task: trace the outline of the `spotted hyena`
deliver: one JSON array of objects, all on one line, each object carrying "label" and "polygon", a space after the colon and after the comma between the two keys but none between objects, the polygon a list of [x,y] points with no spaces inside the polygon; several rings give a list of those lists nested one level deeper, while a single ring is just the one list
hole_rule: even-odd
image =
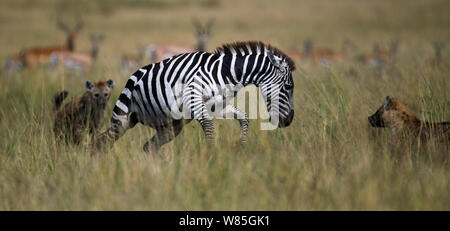
[{"label": "spotted hyena", "polygon": [[412,136],[422,141],[427,141],[432,138],[436,138],[440,141],[446,142],[450,142],[450,122],[443,122],[433,123],[419,120],[411,110],[403,103],[398,99],[387,96],[383,105],[372,115],[368,119],[371,126],[376,127],[386,127],[390,129],[393,136],[398,139],[406,137],[404,135]]},{"label": "spotted hyena", "polygon": [[54,125],[54,132],[57,139],[64,139],[68,142],[72,142],[76,144],[80,143],[85,133],[89,131],[92,138],[100,127],[100,126],[105,114],[106,105],[110,97],[110,93],[114,87],[114,81],[110,79],[106,81],[102,80],[92,83],[90,81],[86,81],[86,91],[80,96],[75,98],[60,109],[60,107],[63,101],[67,96],[68,92],[64,91],[56,95],[54,99],[56,115]]}]

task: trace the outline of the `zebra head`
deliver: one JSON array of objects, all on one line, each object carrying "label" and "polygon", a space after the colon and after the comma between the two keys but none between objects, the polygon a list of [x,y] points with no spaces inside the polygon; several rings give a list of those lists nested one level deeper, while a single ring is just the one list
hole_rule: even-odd
[{"label": "zebra head", "polygon": [[294,64],[290,60],[287,56],[275,54],[269,49],[266,49],[266,56],[273,66],[272,70],[268,76],[261,82],[260,86],[270,117],[270,122],[274,125],[280,127],[286,127],[290,125],[293,119],[294,113],[294,105],[293,101],[294,93],[294,85],[292,76],[292,72],[295,68]]}]

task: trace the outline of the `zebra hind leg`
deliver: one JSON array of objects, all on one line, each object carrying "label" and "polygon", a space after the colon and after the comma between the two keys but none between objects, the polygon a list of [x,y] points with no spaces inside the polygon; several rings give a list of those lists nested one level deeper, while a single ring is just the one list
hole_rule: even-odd
[{"label": "zebra hind leg", "polygon": [[179,135],[182,130],[184,123],[182,120],[177,120],[173,122],[171,126],[161,127],[162,128],[157,128],[157,133],[148,141],[144,144],[143,148],[144,152],[149,153],[154,152],[152,153],[156,153],[161,147],[163,145],[169,142]]},{"label": "zebra hind leg", "polygon": [[239,139],[241,144],[246,144],[247,140],[247,136],[249,123],[249,119],[246,113],[241,111],[232,105],[227,105],[224,110],[224,117],[227,118],[233,118],[238,120],[240,127],[240,137]]}]

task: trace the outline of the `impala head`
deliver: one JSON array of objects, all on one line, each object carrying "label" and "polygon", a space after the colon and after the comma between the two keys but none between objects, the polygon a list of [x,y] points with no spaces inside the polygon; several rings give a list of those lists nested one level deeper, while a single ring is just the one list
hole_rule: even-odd
[{"label": "impala head", "polygon": [[58,21],[58,28],[62,30],[66,34],[67,40],[67,45],[69,50],[73,51],[74,49],[74,41],[76,37],[79,33],[83,25],[81,21],[77,23],[75,27],[71,30],[70,31],[69,27],[60,21]]},{"label": "impala head", "polygon": [[389,52],[392,57],[396,55],[398,50],[398,48],[399,40],[395,39],[396,40],[392,40],[390,46]]},{"label": "impala head", "polygon": [[356,45],[349,39],[345,39],[343,45],[343,51],[345,54],[352,51],[356,49]]},{"label": "impala head", "polygon": [[313,44],[312,46],[312,41],[310,39],[306,39],[308,40],[304,41],[304,45],[303,52],[306,57],[309,57],[311,54],[312,48]]},{"label": "impala head", "polygon": [[143,59],[145,56],[147,51],[147,47],[141,44],[138,44],[136,47],[138,51],[138,55],[140,59]]},{"label": "impala head", "polygon": [[286,127],[290,125],[293,119],[294,113],[294,105],[293,101],[294,95],[294,85],[292,73],[295,69],[295,64],[289,57],[274,47],[269,46],[265,50],[265,56],[274,67],[271,75],[262,81],[260,84],[261,91],[265,100],[266,105],[270,115],[270,122],[279,127]]},{"label": "impala head", "polygon": [[435,53],[436,59],[440,60],[442,57],[442,50],[444,47],[444,43],[440,42],[435,42],[434,41],[433,46],[435,50]]},{"label": "impala head", "polygon": [[8,58],[5,63],[5,67],[4,69],[7,74],[11,74],[14,70],[21,70],[25,68],[26,66],[26,58],[25,51],[23,48],[19,53]]},{"label": "impala head", "polygon": [[90,41],[92,46],[91,50],[91,54],[94,59],[96,59],[98,54],[99,48],[100,43],[104,40],[104,35],[97,35],[91,34],[90,37]]},{"label": "impala head", "polygon": [[206,49],[206,45],[210,38],[212,34],[211,31],[211,29],[214,23],[214,20],[212,19],[208,20],[206,24],[203,26],[198,19],[194,19],[193,22],[194,26],[196,30],[196,35],[198,42],[198,48],[196,48],[200,51],[205,51]]},{"label": "impala head", "polygon": [[110,97],[110,92],[113,90],[114,86],[114,80],[110,79],[106,81],[102,80],[99,80],[93,83],[91,83],[88,79],[86,82],[86,90],[92,97],[94,99],[95,105],[101,108],[105,108],[108,101]]},{"label": "impala head", "polygon": [[374,53],[378,53],[382,51],[381,47],[379,43],[374,43],[373,47],[373,51]]}]

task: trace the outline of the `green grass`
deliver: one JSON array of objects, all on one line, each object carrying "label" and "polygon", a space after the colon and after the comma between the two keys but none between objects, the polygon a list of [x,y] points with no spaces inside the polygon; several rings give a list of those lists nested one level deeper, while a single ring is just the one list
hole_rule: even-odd
[{"label": "green grass", "polygon": [[[32,70],[10,76],[0,74],[0,210],[274,210],[448,210],[450,206],[450,167],[435,156],[448,155],[438,148],[412,152],[416,158],[398,163],[391,156],[389,131],[369,127],[367,117],[379,107],[386,95],[399,97],[422,119],[433,121],[450,121],[449,51],[444,49],[445,64],[440,68],[428,64],[433,57],[432,41],[439,40],[449,44],[450,4],[446,1],[328,1],[278,1],[275,7],[272,1],[215,1],[210,5],[204,1],[171,1],[165,6],[156,6],[136,1],[121,3],[117,1],[84,2],[78,5],[70,1],[64,3],[48,0],[28,5],[29,1],[1,1],[0,6],[0,61],[24,47],[64,42],[62,33],[57,30],[54,21],[61,12],[66,20],[74,24],[77,12],[81,12],[85,27],[77,42],[76,50],[89,50],[88,34],[92,32],[106,34],[96,66],[85,76],[65,74],[43,69]],[[85,79],[114,78],[117,86],[109,103],[108,116],[128,77],[119,73],[119,58],[122,52],[136,52],[136,45],[157,42],[184,44],[196,43],[190,19],[195,16],[205,19],[215,18],[214,36],[208,46],[210,50],[223,43],[238,40],[260,40],[272,43],[284,50],[301,45],[304,39],[310,38],[319,46],[326,46],[339,50],[345,38],[350,38],[358,46],[352,56],[371,50],[374,41],[386,46],[390,39],[400,39],[398,62],[381,70],[359,65],[352,60],[328,68],[313,66],[308,63],[297,63],[298,69],[295,73],[295,117],[290,127],[271,131],[260,131],[258,121],[251,121],[248,143],[244,148],[237,145],[239,126],[235,120],[216,120],[216,146],[206,148],[203,132],[197,122],[190,123],[176,139],[161,149],[162,158],[142,153],[142,145],[155,133],[152,129],[139,125],[127,132],[106,155],[90,157],[87,140],[80,146],[57,145],[52,133],[53,115],[51,97],[60,89],[69,89],[71,97],[82,93]]]}]

